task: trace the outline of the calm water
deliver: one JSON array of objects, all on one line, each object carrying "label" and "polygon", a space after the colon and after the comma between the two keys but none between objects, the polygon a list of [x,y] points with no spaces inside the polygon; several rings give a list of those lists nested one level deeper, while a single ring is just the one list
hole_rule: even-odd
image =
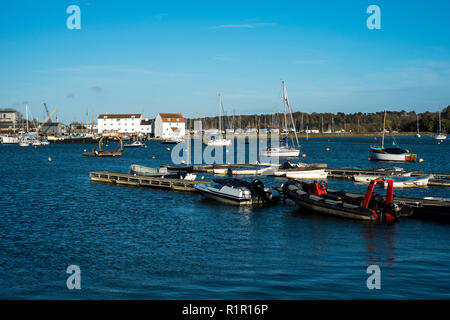
[{"label": "calm water", "polygon": [[[131,163],[155,166],[170,161],[170,152],[158,142],[148,142],[148,149],[126,150],[122,158],[104,159],[82,157],[80,153],[89,145],[52,145],[38,148],[0,145],[0,298],[53,299],[305,299],[408,299],[413,298],[450,299],[450,224],[406,219],[393,225],[371,224],[305,213],[292,204],[281,204],[272,208],[256,209],[230,207],[203,200],[199,195],[90,183],[88,171],[103,170],[127,172]],[[368,145],[373,138],[326,138],[301,141],[306,162],[326,162],[331,167],[358,167],[393,166],[367,161]],[[398,138],[403,147],[411,149],[424,159],[424,163],[402,164],[405,169],[438,172],[450,172],[449,157],[450,145],[448,141],[439,145],[430,138],[411,138]],[[66,287],[66,268],[73,263],[81,268],[81,291],[69,291]],[[366,267],[377,263],[381,268],[381,290],[369,291],[366,286]],[[437,196],[450,197],[450,188],[424,188],[415,190],[396,190],[397,194],[413,196]],[[349,181],[329,180],[329,187],[363,192],[366,188]],[[264,178],[268,185],[279,186],[283,179]],[[53,162],[46,161],[51,155]]]}]

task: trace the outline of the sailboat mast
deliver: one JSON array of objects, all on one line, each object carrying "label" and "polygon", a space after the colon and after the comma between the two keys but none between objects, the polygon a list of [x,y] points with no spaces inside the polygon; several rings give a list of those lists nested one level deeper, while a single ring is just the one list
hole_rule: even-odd
[{"label": "sailboat mast", "polygon": [[219,134],[222,135],[221,122],[221,95],[219,92],[219,103],[218,107],[219,111],[218,109],[219,113]]},{"label": "sailboat mast", "polygon": [[385,131],[386,117],[386,109],[384,112],[383,130],[382,135],[382,148],[384,148]]},{"label": "sailboat mast", "polygon": [[417,115],[417,132],[419,135],[419,118],[417,113],[416,117]]},{"label": "sailboat mast", "polygon": [[286,82],[282,81],[283,98],[284,114],[284,130],[287,131],[287,125],[286,108],[286,100],[285,83]]},{"label": "sailboat mast", "polygon": [[[285,103],[288,109],[289,109],[291,121],[294,132],[295,137],[297,145],[298,147],[299,143],[297,135],[294,121],[292,113],[292,110],[289,102],[287,97],[287,93],[284,84],[284,80],[283,82],[283,86],[285,94]],[[286,117],[286,112],[285,114],[285,119]]]},{"label": "sailboat mast", "polygon": [[28,121],[28,104],[26,104],[26,132],[27,134],[29,130]]},{"label": "sailboat mast", "polygon": [[441,130],[441,112],[439,109],[439,133],[440,135],[442,131]]}]

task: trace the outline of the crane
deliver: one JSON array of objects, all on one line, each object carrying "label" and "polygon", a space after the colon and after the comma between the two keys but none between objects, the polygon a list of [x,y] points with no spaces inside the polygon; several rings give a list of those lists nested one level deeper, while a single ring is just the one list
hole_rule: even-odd
[{"label": "crane", "polygon": [[40,130],[45,124],[46,123],[50,120],[51,115],[53,115],[56,111],[57,109],[55,108],[52,112],[48,114],[47,118],[38,126],[37,131],[38,133]]},{"label": "crane", "polygon": [[52,121],[50,117],[49,111],[45,102],[44,105],[46,112],[47,116],[49,117],[48,122],[50,122],[51,124]]}]

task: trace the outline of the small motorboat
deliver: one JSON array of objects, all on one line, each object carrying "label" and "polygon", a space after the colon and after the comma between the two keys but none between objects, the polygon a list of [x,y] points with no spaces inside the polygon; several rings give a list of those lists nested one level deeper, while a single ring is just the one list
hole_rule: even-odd
[{"label": "small motorboat", "polygon": [[385,197],[373,192],[375,185],[386,182],[383,180],[372,180],[364,197],[348,195],[343,191],[335,191],[327,189],[323,182],[319,183],[307,183],[293,180],[289,180],[281,186],[283,193],[301,207],[315,212],[353,219],[373,221],[392,221],[396,220],[401,216],[409,216],[413,214],[413,209],[406,205],[399,203],[393,201],[393,181],[388,179],[388,189]]},{"label": "small motorboat", "polygon": [[32,146],[41,146],[42,145],[41,141],[37,140],[35,140],[32,142]]},{"label": "small motorboat", "polygon": [[130,168],[130,173],[136,175],[141,176],[145,176],[165,178],[181,179],[188,180],[196,180],[197,175],[184,171],[177,170],[179,171],[174,170],[170,170],[166,167],[154,168],[142,166],[143,165],[132,164]]},{"label": "small motorboat", "polygon": [[171,139],[164,140],[160,143],[163,144],[177,144],[182,142],[185,140],[182,138],[169,138]]},{"label": "small motorboat", "polygon": [[228,139],[220,138],[216,138],[218,139],[213,139],[209,140],[206,144],[209,146],[230,146],[232,143],[232,141]]},{"label": "small motorboat", "polygon": [[281,146],[283,147],[270,147],[265,150],[260,151],[260,156],[265,157],[298,157],[300,153],[300,148],[290,147],[285,146],[287,147]]},{"label": "small motorboat", "polygon": [[[393,180],[393,186],[396,188],[417,187],[424,187],[428,185],[429,180],[433,178],[433,175],[429,175],[425,176],[403,177],[398,177],[388,178],[392,180]],[[389,180],[384,179],[382,180],[385,180],[384,185],[385,188],[389,187],[388,186],[387,182],[385,182]]]},{"label": "small motorboat", "polygon": [[26,147],[30,146],[31,143],[27,140],[22,140],[17,144],[21,147]]},{"label": "small motorboat", "polygon": [[222,179],[214,179],[212,183],[208,184],[197,184],[194,186],[197,191],[209,198],[226,204],[237,205],[269,205],[274,203],[278,200],[278,196],[274,196],[270,190],[264,186],[264,185],[260,180],[256,179],[251,182],[244,181],[244,180],[229,178]]},{"label": "small motorboat", "polygon": [[323,169],[302,169],[298,168],[300,169],[295,169],[287,170],[285,174],[285,177],[289,179],[327,179],[328,175],[328,172]]},{"label": "small motorboat", "polygon": [[232,167],[228,169],[228,173],[231,175],[273,175],[274,173],[274,169],[271,165],[267,165],[265,166],[258,166],[238,167]]},{"label": "small motorboat", "polygon": [[143,147],[146,145],[139,141],[135,141],[131,143],[127,143],[122,147],[129,148],[138,148]]}]

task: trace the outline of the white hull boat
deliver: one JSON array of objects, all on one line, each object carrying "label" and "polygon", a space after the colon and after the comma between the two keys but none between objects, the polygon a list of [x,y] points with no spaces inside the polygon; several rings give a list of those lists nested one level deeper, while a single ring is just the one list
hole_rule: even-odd
[{"label": "white hull boat", "polygon": [[208,184],[198,184],[194,185],[195,189],[206,197],[225,204],[236,205],[240,206],[243,205],[253,205],[258,204],[258,205],[274,203],[278,198],[274,197],[270,191],[266,188],[262,182],[256,179],[251,182],[252,183],[243,180],[235,179],[214,179],[212,183]]},{"label": "white hull boat", "polygon": [[374,147],[370,147],[369,160],[382,161],[406,162],[415,162],[417,155],[402,149],[398,148],[388,148]]},{"label": "white hull boat", "polygon": [[298,157],[300,153],[300,149],[294,148],[285,148],[282,147],[278,148],[269,148],[260,152],[260,156],[267,157]]},{"label": "white hull boat", "polygon": [[232,140],[224,139],[215,139],[207,142],[207,145],[210,146],[230,146],[232,142],[230,141]]},{"label": "white hull boat", "polygon": [[19,138],[15,137],[7,136],[1,136],[0,138],[0,142],[3,144],[18,144],[19,142]]},{"label": "white hull boat", "polygon": [[434,139],[439,140],[446,140],[448,135],[442,132],[441,115],[441,111],[439,111],[439,132],[434,135]]},{"label": "white hull boat", "polygon": [[[410,177],[394,178],[393,179],[393,187],[396,188],[417,187],[424,187],[428,185],[429,179],[433,178],[432,174],[427,176]],[[383,187],[387,188],[387,183],[385,183]]]},{"label": "white hull boat", "polygon": [[229,171],[232,175],[273,175],[274,173],[274,168],[271,166],[250,166],[248,167],[244,167],[230,168]]},{"label": "white hull boat", "polygon": [[129,148],[138,148],[146,146],[141,142],[139,141],[134,141],[133,143],[129,144],[124,144],[124,147]]},{"label": "white hull boat", "polygon": [[439,140],[445,140],[447,139],[447,135],[445,134],[436,134],[435,136],[434,134],[434,139]]},{"label": "white hull boat", "polygon": [[329,173],[324,170],[326,169],[314,169],[310,170],[295,170],[286,172],[285,177],[289,179],[327,179],[328,174]]},{"label": "white hull boat", "polygon": [[392,171],[390,172],[378,174],[366,174],[362,173],[355,175],[353,175],[353,180],[358,183],[369,183],[373,180],[382,179],[391,179],[400,178],[411,177],[412,172],[398,172]]}]

